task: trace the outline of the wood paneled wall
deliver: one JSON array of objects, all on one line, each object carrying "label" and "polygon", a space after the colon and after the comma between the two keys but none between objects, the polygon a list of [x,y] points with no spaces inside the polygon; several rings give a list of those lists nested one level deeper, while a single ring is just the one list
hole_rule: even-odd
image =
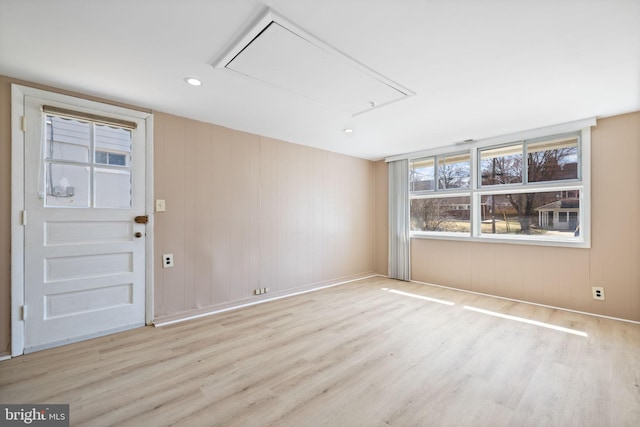
[{"label": "wood paneled wall", "polygon": [[[374,270],[375,213],[377,209],[374,194],[375,167],[372,162],[271,139],[157,112],[154,117],[155,198],[166,200],[166,212],[155,214],[155,253],[158,260],[165,253],[174,253],[175,267],[164,270],[158,261],[155,268],[155,317],[161,320],[293,292],[350,278],[371,274]],[[270,288],[269,294],[254,296],[255,288]]]}]

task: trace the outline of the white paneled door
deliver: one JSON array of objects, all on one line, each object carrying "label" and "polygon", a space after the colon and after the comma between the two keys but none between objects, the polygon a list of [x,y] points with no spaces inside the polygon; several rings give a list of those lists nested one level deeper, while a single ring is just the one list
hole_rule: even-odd
[{"label": "white paneled door", "polygon": [[138,119],[25,96],[24,181],[24,351],[28,352],[143,325],[145,321],[145,121]]}]

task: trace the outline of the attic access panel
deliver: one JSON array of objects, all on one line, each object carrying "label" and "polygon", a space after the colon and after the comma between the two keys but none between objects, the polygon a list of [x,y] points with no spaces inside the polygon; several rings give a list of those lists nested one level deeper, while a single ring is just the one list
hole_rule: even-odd
[{"label": "attic access panel", "polygon": [[317,39],[272,12],[268,12],[255,26],[250,29],[228,53],[212,65],[225,68],[262,82],[304,97],[332,108],[355,115],[412,96],[414,93],[368,68]]}]

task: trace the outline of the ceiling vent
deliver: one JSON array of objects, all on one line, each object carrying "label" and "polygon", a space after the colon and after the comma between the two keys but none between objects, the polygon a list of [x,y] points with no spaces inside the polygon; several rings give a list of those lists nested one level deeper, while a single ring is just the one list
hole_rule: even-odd
[{"label": "ceiling vent", "polygon": [[218,68],[225,68],[251,78],[307,98],[331,108],[357,115],[414,95],[411,91],[392,81],[314,37],[268,9],[265,14],[221,57],[211,65]]}]

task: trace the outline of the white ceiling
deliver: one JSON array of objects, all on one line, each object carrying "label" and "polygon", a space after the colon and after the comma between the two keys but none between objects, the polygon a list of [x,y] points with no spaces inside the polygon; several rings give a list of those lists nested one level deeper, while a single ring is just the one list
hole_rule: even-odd
[{"label": "white ceiling", "polygon": [[[261,2],[250,0],[0,0],[0,74],[97,96],[296,143],[369,159],[448,145],[467,139],[481,139],[596,116],[600,117],[640,110],[640,0],[265,0]],[[268,7],[315,37],[385,77],[415,92],[415,96],[355,116],[212,65]],[[186,76],[197,76],[204,84],[196,89],[183,83]],[[347,127],[355,129],[350,135],[342,131]]]}]

